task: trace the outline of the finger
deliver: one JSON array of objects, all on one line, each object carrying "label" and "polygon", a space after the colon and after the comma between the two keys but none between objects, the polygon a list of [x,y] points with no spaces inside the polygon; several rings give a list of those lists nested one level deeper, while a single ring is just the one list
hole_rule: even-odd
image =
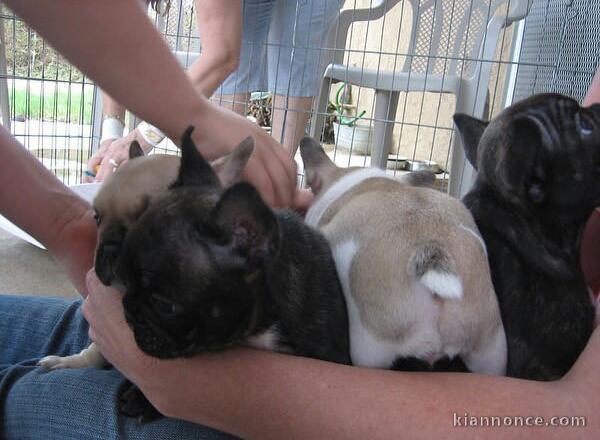
[{"label": "finger", "polygon": [[95,330],[90,326],[88,330],[88,335],[91,341],[94,342],[98,345],[97,338],[97,336]]},{"label": "finger", "polygon": [[290,184],[289,175],[286,171],[285,167],[278,160],[268,160],[268,159],[264,161],[265,169],[269,176],[275,195],[275,203],[272,207],[288,207],[292,205],[295,188]]},{"label": "finger", "polygon": [[278,143],[274,143],[271,148],[272,148],[272,154],[280,163],[283,168],[286,172],[288,177],[289,186],[289,190],[293,193],[297,186],[297,165],[295,161],[288,151],[282,146]]},{"label": "finger", "polygon": [[97,276],[94,269],[92,267],[86,274],[85,282],[86,284],[86,288],[88,292],[92,291],[96,289],[102,285],[101,282]]},{"label": "finger", "polygon": [[84,300],[82,305],[81,308],[82,314],[87,322],[90,323],[91,319],[90,300],[89,302],[89,297]]},{"label": "finger", "polygon": [[97,173],[96,174],[95,181],[98,182],[103,182],[109,175],[113,173],[113,169],[114,167],[113,165],[109,163],[109,158],[105,157],[102,161],[99,168]]},{"label": "finger", "polygon": [[263,164],[253,154],[244,172],[244,179],[254,185],[261,195],[264,201],[270,206],[274,206],[276,202],[275,193],[271,180],[263,167]]},{"label": "finger", "polygon": [[298,211],[304,213],[308,210],[311,205],[314,199],[314,194],[309,190],[297,189],[294,197],[293,208]]}]

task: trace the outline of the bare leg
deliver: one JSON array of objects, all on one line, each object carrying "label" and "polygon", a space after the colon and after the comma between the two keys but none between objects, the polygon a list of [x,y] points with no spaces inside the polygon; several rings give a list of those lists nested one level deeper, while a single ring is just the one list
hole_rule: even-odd
[{"label": "bare leg", "polygon": [[247,108],[247,104],[249,97],[249,93],[238,93],[234,95],[221,95],[217,93],[211,98],[211,102],[229,110],[233,110],[237,114],[244,116],[246,115]]},{"label": "bare leg", "polygon": [[313,97],[287,97],[280,95],[275,95],[273,108],[272,131],[272,136],[283,145],[293,158],[301,139],[305,133],[306,124],[309,120]]}]

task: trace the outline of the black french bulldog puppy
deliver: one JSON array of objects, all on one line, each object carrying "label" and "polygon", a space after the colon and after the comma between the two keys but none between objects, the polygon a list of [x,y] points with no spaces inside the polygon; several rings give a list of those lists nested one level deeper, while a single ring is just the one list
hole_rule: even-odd
[{"label": "black french bulldog puppy", "polygon": [[161,358],[182,357],[243,344],[346,364],[350,363],[347,313],[344,299],[329,245],[320,233],[304,224],[301,218],[288,211],[268,209],[254,187],[246,183],[240,183],[224,190],[213,169],[198,152],[190,137],[190,128],[182,138],[182,161],[177,179],[166,193],[151,204],[124,239],[117,271],[126,289],[123,302],[127,320],[141,349],[150,355]]},{"label": "black french bulldog puppy", "polygon": [[478,173],[474,186],[463,200],[472,213],[487,245],[494,287],[498,296],[508,343],[508,375],[527,379],[550,380],[562,377],[574,363],[584,348],[593,330],[594,320],[594,307],[580,267],[580,238],[584,225],[596,206],[600,205],[600,106],[583,108],[575,100],[556,94],[543,94],[526,99],[506,109],[489,123],[461,114],[455,115],[454,119],[462,137],[467,157]]}]

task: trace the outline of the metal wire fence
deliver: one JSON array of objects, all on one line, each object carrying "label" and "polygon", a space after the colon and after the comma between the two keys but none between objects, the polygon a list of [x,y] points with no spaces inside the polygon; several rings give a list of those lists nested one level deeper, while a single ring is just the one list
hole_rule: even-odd
[{"label": "metal wire fence", "polygon": [[[541,91],[557,91],[582,99],[600,59],[600,4],[594,0],[345,0],[279,0],[270,19],[282,20],[260,36],[244,32],[242,52],[250,53],[245,68],[253,74],[259,71],[272,81],[243,84],[232,76],[233,90],[220,89],[211,97],[216,104],[237,108],[285,142],[294,139],[292,122],[301,122],[303,128],[322,139],[330,156],[341,166],[380,166],[397,175],[420,160],[439,167],[438,181],[442,190],[447,188],[449,174],[458,183],[468,178],[453,129],[451,116],[456,110],[486,117],[495,115],[511,102]],[[0,105],[4,125],[55,174],[69,184],[81,182],[87,161],[99,141],[102,109],[96,85],[70,65],[3,5],[1,10]],[[197,27],[193,0],[173,0],[164,15],[149,11],[149,16],[184,66],[189,66],[203,51]],[[316,83],[309,106],[297,105],[296,85]],[[303,8],[311,8],[307,16],[330,14],[317,28],[305,24]],[[173,145],[164,141],[156,151],[177,152]],[[260,18],[244,9],[244,18],[248,21]],[[285,22],[277,8],[285,9],[290,16]],[[137,122],[131,117],[129,129]],[[322,35],[317,45],[314,35]],[[301,61],[303,69],[293,65]]]}]

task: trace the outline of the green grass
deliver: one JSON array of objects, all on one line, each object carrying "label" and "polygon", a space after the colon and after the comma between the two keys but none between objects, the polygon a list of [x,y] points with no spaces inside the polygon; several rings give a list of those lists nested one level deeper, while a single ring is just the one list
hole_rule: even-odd
[{"label": "green grass", "polygon": [[[43,95],[22,89],[9,90],[11,113],[14,116],[24,115],[27,119],[33,119],[50,121],[73,122],[78,123],[91,124],[92,114],[92,107],[93,93],[85,93],[85,100],[82,107],[82,95],[81,91],[73,91],[69,94],[67,90],[61,90]],[[83,111],[83,122],[82,119],[82,109]]]}]

